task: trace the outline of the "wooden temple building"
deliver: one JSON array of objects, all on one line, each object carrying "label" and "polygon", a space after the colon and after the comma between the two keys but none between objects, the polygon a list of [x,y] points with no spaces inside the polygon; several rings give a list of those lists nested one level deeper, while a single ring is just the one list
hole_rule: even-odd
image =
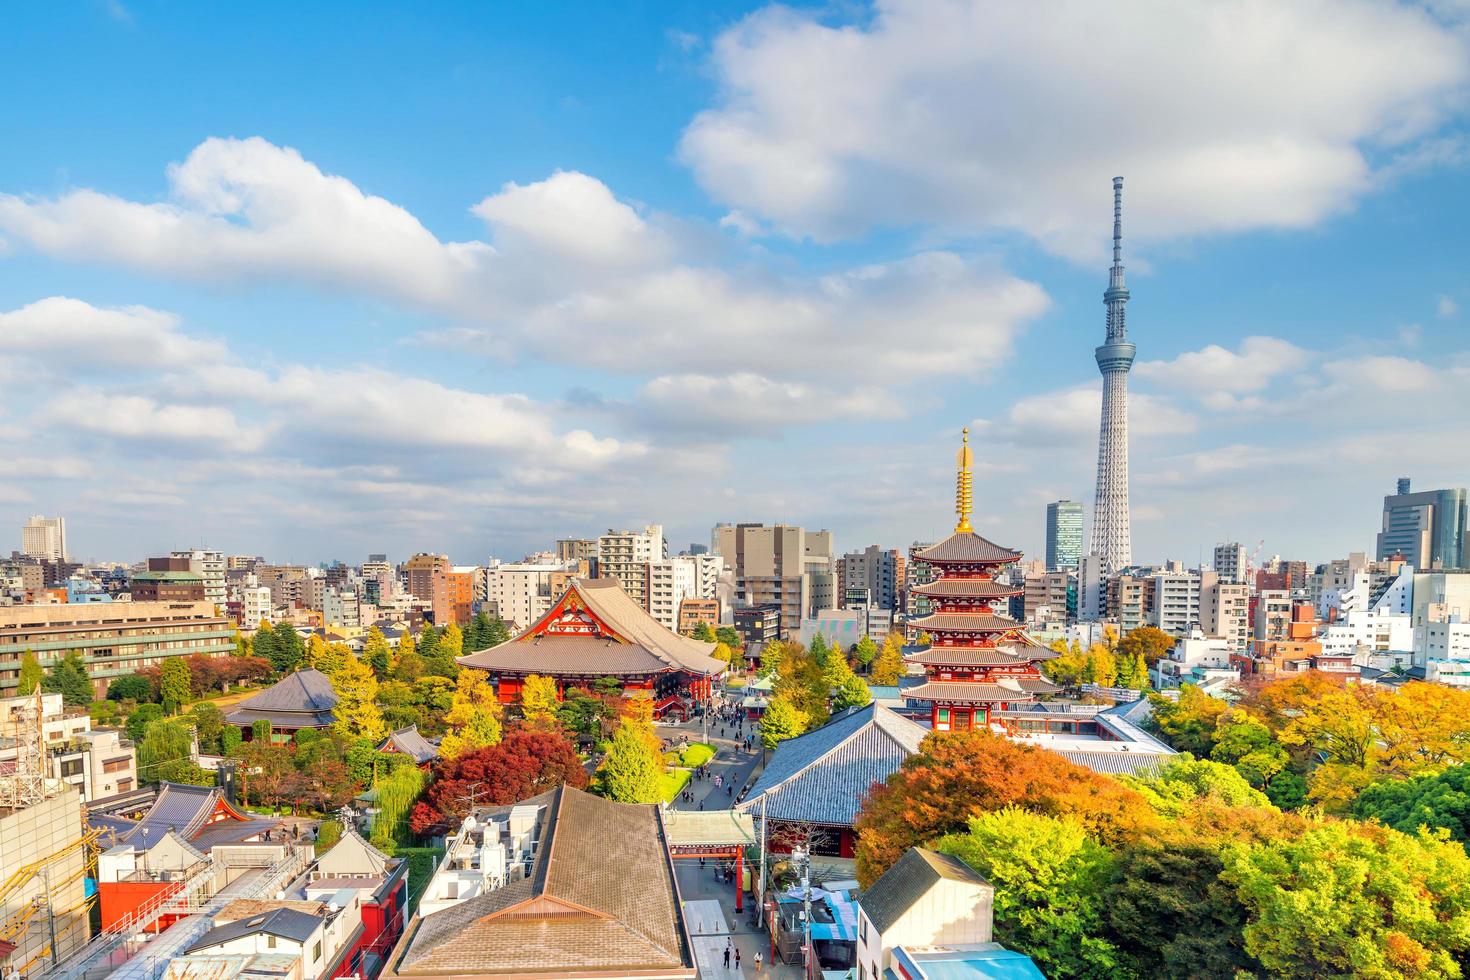
[{"label": "wooden temple building", "polygon": [[931,566],[935,580],[912,590],[930,600],[933,612],[908,624],[910,628],[930,634],[932,644],[906,658],[924,669],[925,683],[901,692],[908,701],[929,705],[932,729],[941,732],[988,726],[991,712],[1007,710],[1062,689],[1046,680],[1036,664],[1056,654],[1027,637],[1021,624],[996,608],[1023,592],[1022,588],[996,581],[1001,568],[1019,561],[1022,553],[996,544],[975,533],[970,522],[973,497],[972,456],[966,428],[957,460],[956,510],[959,520],[954,533],[943,541],[912,553],[912,559]]},{"label": "wooden temple building", "polygon": [[300,729],[328,729],[336,722],[335,709],[338,697],[327,675],[314,669],[303,669],[292,672],[267,689],[239,703],[224,718],[228,724],[239,726],[246,741],[254,739],[254,724],[265,720],[269,725],[273,743],[291,743]]},{"label": "wooden temple building", "polygon": [[463,667],[487,672],[495,683],[499,700],[508,703],[518,700],[526,677],[533,675],[554,678],[560,695],[570,688],[588,687],[601,678],[617,678],[627,693],[652,696],[659,714],[681,702],[684,697],[706,698],[710,685],[728,666],[710,655],[715,644],[687,638],[661,625],[624,591],[617,579],[575,579],[549,611],[531,627],[505,643],[460,657],[457,662]]}]

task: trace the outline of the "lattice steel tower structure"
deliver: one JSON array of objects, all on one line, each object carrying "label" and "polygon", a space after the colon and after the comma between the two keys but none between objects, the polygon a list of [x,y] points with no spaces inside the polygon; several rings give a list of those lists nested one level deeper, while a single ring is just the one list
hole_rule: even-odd
[{"label": "lattice steel tower structure", "polygon": [[1111,573],[1131,565],[1131,538],[1129,502],[1127,378],[1135,357],[1136,346],[1126,339],[1125,304],[1129,298],[1121,257],[1122,176],[1113,179],[1114,201],[1113,258],[1108,288],[1103,295],[1107,311],[1105,343],[1094,350],[1103,383],[1095,501],[1090,552],[1100,557],[1104,572]]}]

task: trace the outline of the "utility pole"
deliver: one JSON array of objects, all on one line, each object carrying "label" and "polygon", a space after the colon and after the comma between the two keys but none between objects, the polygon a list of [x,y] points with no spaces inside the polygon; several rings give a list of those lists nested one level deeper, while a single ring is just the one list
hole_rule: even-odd
[{"label": "utility pole", "polygon": [[49,870],[49,865],[43,865],[41,870],[45,889],[45,902],[49,940],[50,954],[53,969],[57,967],[59,963],[55,922],[54,904],[52,898]]}]

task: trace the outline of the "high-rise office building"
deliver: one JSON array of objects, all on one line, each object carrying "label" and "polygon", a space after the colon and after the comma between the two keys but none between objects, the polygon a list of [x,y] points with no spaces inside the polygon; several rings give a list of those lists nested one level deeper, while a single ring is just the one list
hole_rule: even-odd
[{"label": "high-rise office building", "polygon": [[1083,508],[1081,504],[1067,500],[1047,504],[1046,519],[1046,567],[1049,572],[1065,569],[1076,569],[1082,553],[1083,533]]},{"label": "high-rise office building", "polygon": [[735,525],[721,524],[714,529],[712,544],[727,566],[734,569],[736,599],[741,606],[774,606],[780,609],[782,631],[793,632],[798,629],[803,618],[835,605],[835,577],[832,571],[832,537],[829,531],[808,531],[801,527],[781,524],[770,526],[751,523]]},{"label": "high-rise office building", "polygon": [[1406,477],[1398,480],[1397,493],[1384,498],[1382,514],[1382,530],[1377,537],[1377,558],[1381,561],[1399,553],[1416,570],[1465,568],[1470,562],[1470,514],[1467,510],[1467,488],[1453,488],[1414,493],[1410,491],[1410,480]]},{"label": "high-rise office building", "polygon": [[838,561],[837,576],[837,600],[846,606],[845,596],[855,590],[866,589],[868,599],[862,604],[888,610],[896,609],[896,598],[901,590],[906,558],[896,549],[883,549],[876,545],[869,545],[864,550],[847,553]]},{"label": "high-rise office building", "polygon": [[1095,357],[1103,379],[1103,387],[1094,512],[1090,552],[1101,557],[1104,572],[1111,574],[1132,565],[1129,490],[1127,380],[1136,352],[1135,345],[1126,338],[1125,305],[1129,298],[1121,257],[1121,195],[1123,178],[1117,177],[1114,182],[1113,264],[1111,268],[1109,286],[1104,295],[1107,312],[1106,342],[1095,349]]},{"label": "high-rise office building", "polygon": [[58,562],[64,561],[68,558],[64,517],[48,518],[41,515],[32,515],[22,529],[22,554],[45,561]]}]

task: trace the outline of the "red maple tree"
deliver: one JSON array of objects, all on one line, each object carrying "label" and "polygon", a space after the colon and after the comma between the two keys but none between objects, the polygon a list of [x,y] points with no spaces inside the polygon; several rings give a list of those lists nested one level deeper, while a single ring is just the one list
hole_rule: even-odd
[{"label": "red maple tree", "polygon": [[437,825],[456,824],[469,812],[471,796],[476,805],[510,805],[553,788],[564,783],[578,789],[587,787],[589,776],[571,744],[560,732],[512,730],[498,744],[469,752],[440,767],[423,800],[416,804],[411,815],[411,826],[415,833],[424,833]]}]

